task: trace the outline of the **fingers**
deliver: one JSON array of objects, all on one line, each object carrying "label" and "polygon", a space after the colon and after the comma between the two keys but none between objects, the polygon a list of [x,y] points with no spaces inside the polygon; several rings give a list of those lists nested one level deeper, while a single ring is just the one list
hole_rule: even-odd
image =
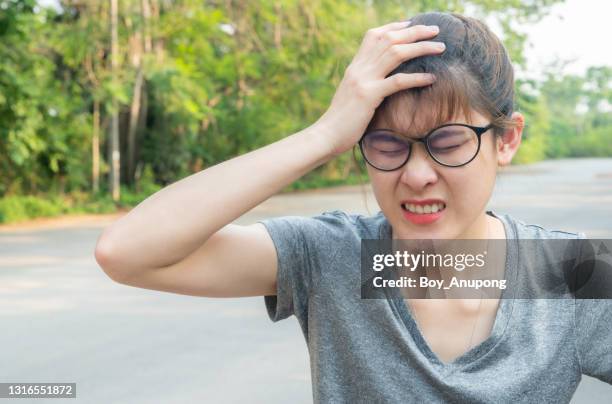
[{"label": "fingers", "polygon": [[355,59],[359,60],[361,58],[371,58],[374,56],[378,56],[380,52],[376,54],[372,54],[372,50],[376,48],[377,44],[377,38],[383,37],[388,32],[397,30],[402,29],[408,27],[410,23],[407,21],[402,22],[393,22],[382,26],[369,29],[365,34],[361,44],[359,50],[355,56]]},{"label": "fingers", "polygon": [[390,46],[394,44],[405,43],[411,43],[431,38],[435,36],[439,33],[439,27],[434,25],[432,26],[418,25],[409,28],[385,32],[389,42]]},{"label": "fingers", "polygon": [[411,24],[410,23],[409,21],[402,21],[398,22],[392,22],[382,26],[374,28],[368,31],[368,32],[373,31],[373,33],[379,34],[383,34],[387,32],[402,29],[407,27]]},{"label": "fingers", "polygon": [[370,34],[369,43],[373,48],[371,55],[373,57],[378,57],[383,54],[384,51],[396,44],[406,44],[429,39],[435,36],[439,33],[439,28],[435,26],[414,25],[402,29],[390,30],[375,34]]},{"label": "fingers", "polygon": [[390,72],[404,61],[426,55],[433,55],[442,53],[445,49],[444,43],[425,40],[434,37],[439,33],[438,27],[421,25],[409,26],[409,22],[399,23],[395,22],[368,31],[360,49],[347,69],[343,82],[348,92],[364,100],[378,101],[391,94],[409,88],[426,86],[432,84],[435,80],[434,76],[426,73],[396,74],[386,77]]},{"label": "fingers", "polygon": [[428,73],[397,73],[383,80],[379,90],[383,93],[379,95],[383,98],[402,90],[430,85],[435,81],[435,76]]},{"label": "fingers", "polygon": [[414,43],[393,45],[382,54],[377,64],[377,72],[385,76],[403,62],[420,56],[440,54],[445,51],[445,46],[443,42],[427,41],[422,41]]}]

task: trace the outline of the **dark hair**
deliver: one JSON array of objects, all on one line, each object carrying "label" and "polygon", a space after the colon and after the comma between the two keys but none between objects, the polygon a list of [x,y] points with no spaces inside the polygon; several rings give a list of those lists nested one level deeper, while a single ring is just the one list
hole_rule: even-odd
[{"label": "dark hair", "polygon": [[[444,42],[447,47],[442,54],[422,56],[402,63],[389,74],[426,72],[435,74],[437,79],[432,85],[404,90],[386,97],[376,110],[370,126],[381,117],[386,122],[401,128],[404,133],[424,134],[428,130],[451,120],[460,112],[470,121],[469,110],[473,109],[492,120],[497,135],[516,125],[511,118],[514,108],[514,75],[512,63],[504,46],[494,33],[482,22],[476,19],[453,13],[432,12],[417,15],[410,19],[412,25],[439,25],[439,35],[429,40]],[[417,116],[427,118],[417,120]]]}]

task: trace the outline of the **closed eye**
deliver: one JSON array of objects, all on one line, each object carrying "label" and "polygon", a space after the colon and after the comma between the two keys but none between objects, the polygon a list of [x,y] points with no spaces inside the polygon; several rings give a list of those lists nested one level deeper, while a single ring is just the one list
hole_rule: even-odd
[{"label": "closed eye", "polygon": [[391,154],[404,153],[406,149],[402,149],[388,150],[375,149],[377,152],[387,154]]},{"label": "closed eye", "polygon": [[450,145],[452,146],[441,147],[437,147],[433,148],[436,152],[440,152],[451,151],[460,147],[462,146],[460,145]]}]

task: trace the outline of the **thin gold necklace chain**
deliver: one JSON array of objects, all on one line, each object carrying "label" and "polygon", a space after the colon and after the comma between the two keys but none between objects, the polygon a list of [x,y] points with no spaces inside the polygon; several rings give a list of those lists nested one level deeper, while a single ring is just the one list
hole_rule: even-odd
[{"label": "thin gold necklace chain", "polygon": [[[468,344],[468,345],[465,350],[466,354],[472,347],[472,342],[476,327],[477,324],[479,319],[482,302],[483,298],[482,297],[482,291],[480,291],[480,299],[477,312],[476,317],[474,324]],[[491,222],[487,221],[487,232],[488,236],[487,241],[487,249],[488,251],[489,242],[491,234],[490,231],[490,223]],[[416,306],[413,306],[412,308],[414,312],[416,320],[418,321]]]}]

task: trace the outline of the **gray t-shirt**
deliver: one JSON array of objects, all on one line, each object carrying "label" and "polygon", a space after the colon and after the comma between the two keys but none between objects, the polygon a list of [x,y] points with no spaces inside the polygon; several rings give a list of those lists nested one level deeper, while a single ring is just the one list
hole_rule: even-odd
[{"label": "gray t-shirt", "polygon": [[[314,403],[410,403],[414,402],[491,403],[556,403],[569,402],[579,383],[583,373],[612,384],[612,300],[555,299],[501,299],[490,337],[450,363],[443,363],[430,348],[418,328],[403,299],[361,299],[360,280],[360,257],[361,239],[387,239],[391,237],[391,227],[382,212],[370,217],[334,211],[313,217],[288,216],[261,220],[270,234],[278,254],[277,296],[264,296],[269,316],[275,322],[295,314],[309,349]],[[549,230],[536,225],[523,223],[506,214],[502,215],[487,211],[504,222],[507,239],[585,238],[584,234]],[[518,250],[508,241],[506,267],[506,274],[512,275],[521,263]]]}]

